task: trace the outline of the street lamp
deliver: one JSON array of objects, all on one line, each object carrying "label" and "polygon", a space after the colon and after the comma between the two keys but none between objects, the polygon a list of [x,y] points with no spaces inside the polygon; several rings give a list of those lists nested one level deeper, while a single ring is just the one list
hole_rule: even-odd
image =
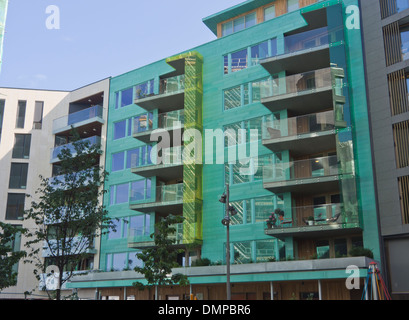
[{"label": "street lamp", "polygon": [[237,213],[236,209],[232,206],[230,205],[229,200],[229,184],[226,184],[226,190],[220,198],[219,200],[220,202],[225,204],[226,212],[225,211],[225,216],[222,220],[222,224],[227,227],[226,252],[226,284],[227,300],[231,300],[231,296],[230,275],[230,248],[229,229],[231,218],[230,220],[230,215],[232,216],[236,214],[238,214]]}]

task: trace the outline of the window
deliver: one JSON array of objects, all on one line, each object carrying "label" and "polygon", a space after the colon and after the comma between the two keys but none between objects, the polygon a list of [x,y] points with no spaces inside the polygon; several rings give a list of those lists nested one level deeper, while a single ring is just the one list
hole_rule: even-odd
[{"label": "window", "polygon": [[119,138],[124,138],[126,135],[126,120],[124,120],[119,122],[118,122],[114,124],[114,140],[121,139]]},{"label": "window", "polygon": [[233,20],[222,24],[222,36],[226,36],[235,32],[237,32],[245,29],[255,25],[256,23],[256,13],[254,12],[241,17],[239,17]]},{"label": "window", "polygon": [[232,221],[231,220],[232,225],[248,224],[255,223],[264,223],[265,221],[276,208],[284,209],[284,200],[283,195],[277,193],[277,195],[265,197],[261,197],[252,199],[248,199],[236,201],[231,202],[231,205],[237,210],[237,214],[231,217]]},{"label": "window", "polygon": [[116,92],[115,99],[115,109],[121,108],[129,105],[133,104],[133,92],[134,90],[132,86],[131,88],[129,88],[119,92]]},{"label": "window", "polygon": [[409,59],[409,27],[404,27],[404,28],[400,30],[401,43],[402,59],[402,60],[406,60]]},{"label": "window", "polygon": [[239,86],[224,91],[224,109],[227,110],[242,106],[241,94],[242,90],[241,91],[241,86]]},{"label": "window", "polygon": [[[273,39],[265,41],[259,44],[231,53],[227,54],[223,56],[223,62],[224,74],[235,72],[248,68],[250,66],[258,65],[260,60],[268,57],[277,55],[277,39],[273,37]],[[250,55],[251,59],[248,59],[248,55]]]},{"label": "window", "polygon": [[24,128],[25,117],[26,109],[26,101],[18,101],[18,105],[16,123],[16,128]]},{"label": "window", "polygon": [[106,257],[106,271],[119,271],[132,269],[137,266],[141,266],[143,265],[142,261],[137,258],[136,256],[137,252],[123,252],[119,253],[115,253],[107,254]]},{"label": "window", "polygon": [[9,188],[20,189],[25,189],[26,187],[27,182],[28,164],[26,163],[12,163],[11,166],[9,185]]},{"label": "window", "polygon": [[128,202],[129,194],[129,184],[127,183],[125,184],[121,184],[116,186],[116,193],[115,200],[115,204],[125,203]]},{"label": "window", "polygon": [[24,214],[25,194],[23,194],[9,193],[8,196],[7,200],[6,215],[6,220],[15,220],[22,219]]},{"label": "window", "polygon": [[268,40],[257,45],[251,47],[251,65],[255,65],[259,64],[259,61],[269,56],[268,47]]},{"label": "window", "polygon": [[285,243],[282,241],[277,239],[275,240],[258,240],[235,242],[232,243],[232,253],[231,258],[233,263],[237,264],[257,262],[278,261],[286,259],[285,248]]},{"label": "window", "polygon": [[287,0],[287,12],[291,12],[296,10],[299,9],[299,0]]},{"label": "window", "polygon": [[40,101],[36,101],[35,104],[34,116],[33,125],[33,129],[42,129],[42,125],[43,111],[44,102]]},{"label": "window", "polygon": [[259,102],[262,97],[270,96],[274,93],[278,91],[278,85],[276,85],[277,77],[273,75],[273,80],[269,79],[265,79],[250,83],[246,83],[236,87],[231,88],[224,90],[223,97],[223,104],[224,110],[228,110],[247,105],[253,103]]},{"label": "window", "polygon": [[316,251],[317,257],[318,259],[329,258],[330,250],[329,240],[321,240],[316,242]]},{"label": "window", "polygon": [[275,6],[273,5],[271,6],[270,6],[264,9],[264,21],[266,21],[272,19],[276,17],[275,8]]},{"label": "window", "polygon": [[121,237],[121,233],[122,221],[121,219],[117,219],[113,218],[112,221],[112,223],[114,227],[114,229],[110,229],[108,235],[108,239],[110,240],[114,239],[118,239]]},{"label": "window", "polygon": [[222,25],[222,36],[226,36],[232,34],[233,32],[233,25],[232,21],[224,23]]},{"label": "window", "polygon": [[151,232],[151,218],[149,214],[145,214],[147,215],[142,215],[134,216],[130,217],[129,224],[130,231],[130,235],[136,238],[136,242],[137,241],[139,237],[142,241],[145,238],[150,236]]},{"label": "window", "polygon": [[146,165],[152,164],[151,155],[152,146],[150,145],[146,145],[133,149],[127,151],[127,168],[134,168]]},{"label": "window", "polygon": [[29,157],[30,152],[31,136],[30,134],[16,134],[15,137],[15,141],[12,154],[12,158],[19,159],[28,159]]},{"label": "window", "polygon": [[149,95],[154,93],[154,81],[153,79],[141,84],[140,84],[135,87],[136,99],[140,99],[144,98]]},{"label": "window", "polygon": [[244,49],[231,54],[231,72],[235,72],[247,68],[247,49]]},{"label": "window", "polygon": [[114,172],[115,171],[123,170],[124,168],[125,163],[124,162],[125,152],[120,152],[112,155],[112,166],[111,170]]},{"label": "window", "polygon": [[115,270],[119,271],[123,270],[127,268],[127,253],[115,253],[114,255],[113,253],[112,264],[112,269]]},{"label": "window", "polygon": [[110,187],[110,205],[125,203],[129,202],[129,183],[125,183],[123,184],[115,185]]}]

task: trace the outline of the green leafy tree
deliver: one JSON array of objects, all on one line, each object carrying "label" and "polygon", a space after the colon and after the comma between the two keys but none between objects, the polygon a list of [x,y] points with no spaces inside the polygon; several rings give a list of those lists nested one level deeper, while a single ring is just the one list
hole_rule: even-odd
[{"label": "green leafy tree", "polygon": [[15,243],[19,237],[26,232],[26,229],[1,222],[0,223],[0,290],[11,286],[16,285],[17,279],[17,272],[14,268],[19,261],[26,256],[26,252],[21,250],[14,251]]},{"label": "green leafy tree", "polygon": [[[57,301],[61,299],[61,289],[64,283],[69,281],[80,264],[90,258],[90,252],[94,247],[95,238],[109,231],[113,226],[101,201],[101,197],[105,192],[102,187],[107,174],[99,165],[100,146],[80,139],[75,131],[73,130],[74,140],[71,147],[64,147],[58,156],[60,160],[59,176],[51,178],[41,178],[41,183],[36,192],[36,199],[32,199],[31,208],[26,211],[25,219],[32,219],[38,228],[29,234],[26,246],[31,249],[28,255],[30,261],[34,263],[36,267],[34,273],[39,281],[45,281],[40,275],[52,276],[49,272],[50,266],[56,266],[57,282],[53,295]],[[46,247],[46,259],[42,259],[41,250],[42,246]]]},{"label": "green leafy tree", "polygon": [[182,223],[184,219],[182,216],[169,215],[160,220],[155,226],[155,232],[149,236],[154,239],[155,246],[144,250],[136,256],[144,263],[143,267],[135,267],[134,270],[144,275],[147,282],[147,286],[140,282],[136,282],[133,284],[141,290],[155,286],[155,299],[158,299],[160,287],[179,284],[183,286],[190,285],[187,276],[182,274],[172,274],[172,268],[180,266],[176,263],[178,254],[184,251],[183,249],[176,249],[174,246],[176,240],[173,236],[176,231],[175,224]]}]

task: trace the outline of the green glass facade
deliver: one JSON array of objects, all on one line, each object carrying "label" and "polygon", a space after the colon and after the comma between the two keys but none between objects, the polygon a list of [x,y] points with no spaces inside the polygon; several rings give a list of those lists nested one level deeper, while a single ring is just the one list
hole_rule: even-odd
[{"label": "green glass facade", "polygon": [[[104,200],[111,217],[119,219],[117,232],[103,237],[99,264],[102,271],[127,270],[139,263],[134,256],[138,251],[153,244],[148,234],[154,233],[154,222],[170,213],[185,216],[185,222],[177,228],[177,243],[187,250],[178,262],[187,267],[191,258],[200,257],[209,259],[216,265],[226,263],[226,228],[221,222],[224,216],[224,205],[217,201],[229,182],[230,201],[237,211],[230,228],[230,262],[235,265],[277,262],[346,257],[350,248],[358,244],[372,250],[376,261],[380,259],[379,235],[376,212],[361,35],[360,28],[349,28],[350,8],[360,8],[357,0],[330,0],[319,2],[219,38],[211,42],[111,79],[106,155],[106,169],[111,173],[105,187],[107,194]],[[246,272],[235,274],[232,281],[244,283],[248,282],[344,279],[349,275],[341,270],[299,270],[259,273]],[[194,154],[194,160],[159,165],[148,154],[157,150],[156,141],[149,141],[149,134],[158,128],[168,128],[162,120],[181,121],[181,130],[172,130],[169,146],[182,155]],[[203,20],[216,33],[216,22],[225,21],[269,2],[253,0]],[[220,149],[214,139],[212,158],[204,154],[208,144],[206,132],[229,128],[244,133],[233,138],[235,144],[222,137]],[[73,283],[72,288],[129,286],[134,281],[113,278],[108,281]],[[284,211],[284,222],[280,227],[269,229],[265,221],[278,207]],[[190,277],[191,284],[225,283],[224,275]],[[257,146],[257,155],[232,162],[230,156],[242,150],[248,151]],[[250,167],[254,170],[253,175],[242,175],[239,170]],[[307,226],[307,216],[313,216],[316,225]]]}]

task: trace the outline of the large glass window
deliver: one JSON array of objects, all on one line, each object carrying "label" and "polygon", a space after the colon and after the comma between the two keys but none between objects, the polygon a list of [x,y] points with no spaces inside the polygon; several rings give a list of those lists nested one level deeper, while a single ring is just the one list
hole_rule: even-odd
[{"label": "large glass window", "polygon": [[[252,103],[259,102],[261,98],[261,94],[267,95],[275,90],[275,82],[268,79],[264,79],[250,83],[246,83],[242,85],[231,88],[224,90],[223,99],[223,104],[224,110],[227,110],[247,105]],[[276,75],[272,78],[275,79]]]},{"label": "large glass window", "polygon": [[241,94],[241,86],[238,86],[224,91],[224,109],[227,110],[232,109],[238,107],[242,105]]},{"label": "large glass window", "polygon": [[114,253],[112,256],[112,269],[116,271],[120,271],[126,269],[127,267],[127,253]]},{"label": "large glass window", "polygon": [[125,152],[120,152],[112,155],[112,166],[111,170],[113,171],[117,171],[125,169],[124,168],[125,163],[124,162]]},{"label": "large glass window", "polygon": [[154,93],[154,81],[153,79],[138,85],[135,88],[135,93],[136,99],[141,99],[146,97],[149,95]]},{"label": "large glass window", "polygon": [[243,49],[243,50],[238,51],[231,54],[231,72],[235,72],[247,68],[247,58],[248,54],[247,49]]},{"label": "large glass window", "polygon": [[126,120],[125,120],[118,122],[114,124],[114,140],[122,138],[124,138],[126,134]]},{"label": "large glass window", "polygon": [[140,181],[136,181],[132,182],[132,188],[131,186],[132,194],[132,200],[134,201],[141,200],[145,199],[145,180],[138,180]]},{"label": "large glass window", "polygon": [[15,141],[12,154],[12,158],[21,159],[28,159],[29,157],[30,152],[31,136],[30,134],[16,134],[15,137]]},{"label": "large glass window", "polygon": [[121,219],[114,219],[116,218],[112,219],[112,223],[114,227],[114,229],[110,229],[108,235],[108,240],[117,239],[121,237],[121,231],[122,223]]},{"label": "large glass window", "polygon": [[115,204],[125,203],[128,202],[129,198],[129,184],[127,183],[123,184],[121,184],[116,186],[116,193],[115,200]]},{"label": "large glass window", "polygon": [[9,188],[20,189],[26,189],[27,180],[28,168],[28,164],[26,163],[12,163],[11,166],[9,185]]},{"label": "large glass window", "polygon": [[42,124],[43,112],[44,102],[42,101],[36,101],[35,104],[34,116],[33,123],[33,129],[42,129]]},{"label": "large glass window", "polygon": [[294,11],[299,9],[299,0],[287,0],[287,11],[290,12]]},{"label": "large glass window", "polygon": [[259,64],[260,60],[261,60],[269,56],[268,47],[268,41],[266,41],[251,47],[251,63],[252,65],[256,65]]},{"label": "large glass window", "polygon": [[222,36],[226,36],[232,34],[232,33],[240,31],[255,25],[256,23],[256,14],[257,13],[253,12],[246,15],[227,22],[222,24]]},{"label": "large glass window", "polygon": [[16,128],[24,128],[25,119],[26,107],[26,101],[18,101],[17,115],[16,122]]},{"label": "large glass window", "polygon": [[8,196],[7,200],[6,215],[6,220],[13,220],[22,219],[24,214],[24,212],[25,194],[23,194],[9,193]]},{"label": "large glass window", "polygon": [[273,6],[270,6],[264,9],[264,21],[266,21],[272,19],[276,17],[275,6],[276,5],[271,5]]},{"label": "large glass window", "polygon": [[120,91],[122,92],[117,92],[116,99],[116,104],[115,109],[120,108],[133,104],[133,87]]},{"label": "large glass window", "polygon": [[409,27],[405,27],[400,30],[401,43],[402,59],[402,60],[406,60],[409,59]]},{"label": "large glass window", "polygon": [[259,262],[279,261],[286,259],[285,250],[285,244],[283,241],[277,240],[256,240],[248,241],[232,242],[232,262],[236,264]]}]

